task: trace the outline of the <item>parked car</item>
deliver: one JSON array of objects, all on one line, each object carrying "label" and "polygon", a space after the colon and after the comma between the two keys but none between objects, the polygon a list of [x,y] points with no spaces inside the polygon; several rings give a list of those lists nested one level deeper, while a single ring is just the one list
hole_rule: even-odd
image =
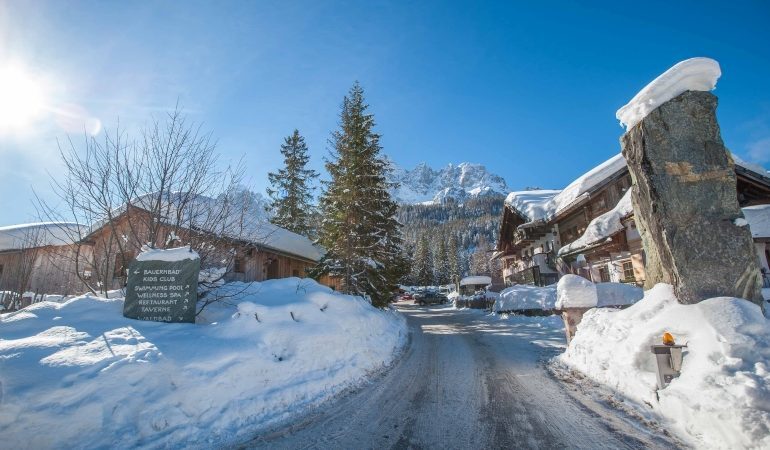
[{"label": "parked car", "polygon": [[413,300],[414,298],[413,294],[409,293],[410,292],[405,292],[399,296],[399,300],[402,301],[409,300]]},{"label": "parked car", "polygon": [[414,295],[414,303],[423,306],[433,304],[443,304],[448,302],[447,296],[439,293],[435,291],[422,291],[424,292],[419,292]]}]

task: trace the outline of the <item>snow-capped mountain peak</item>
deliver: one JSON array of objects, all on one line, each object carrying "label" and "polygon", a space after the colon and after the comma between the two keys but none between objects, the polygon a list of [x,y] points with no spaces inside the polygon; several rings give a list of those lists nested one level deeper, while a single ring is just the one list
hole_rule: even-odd
[{"label": "snow-capped mountain peak", "polygon": [[494,194],[506,194],[509,190],[503,178],[488,171],[484,165],[465,162],[456,165],[451,164],[439,169],[433,169],[425,163],[420,163],[411,170],[405,169],[391,162],[391,181],[400,185],[392,193],[397,202],[410,204],[423,203],[442,203],[451,198],[459,202],[475,197]]}]

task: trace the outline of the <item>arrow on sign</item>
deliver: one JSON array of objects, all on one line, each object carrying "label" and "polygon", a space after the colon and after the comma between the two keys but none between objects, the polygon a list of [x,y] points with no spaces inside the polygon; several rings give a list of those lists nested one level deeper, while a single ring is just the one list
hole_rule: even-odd
[{"label": "arrow on sign", "polygon": [[184,320],[183,317],[180,316],[179,319],[180,321]]},{"label": "arrow on sign", "polygon": [[188,310],[188,306],[183,306],[183,310],[186,310],[184,311]]},{"label": "arrow on sign", "polygon": [[188,285],[185,286],[186,289],[190,287],[189,283]]},{"label": "arrow on sign", "polygon": [[141,271],[137,269],[137,270],[134,271],[134,274],[139,274]]},{"label": "arrow on sign", "polygon": [[185,299],[184,302],[184,303],[188,303],[189,301],[189,299]]}]

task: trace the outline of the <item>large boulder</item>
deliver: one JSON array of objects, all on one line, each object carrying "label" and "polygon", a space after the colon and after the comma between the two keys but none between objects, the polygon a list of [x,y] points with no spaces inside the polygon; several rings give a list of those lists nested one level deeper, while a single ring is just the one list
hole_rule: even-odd
[{"label": "large boulder", "polygon": [[646,290],[660,282],[672,284],[680,303],[690,304],[718,296],[742,297],[762,305],[760,272],[750,231],[737,220],[743,217],[737,199],[734,163],[722,140],[716,117],[717,98],[709,92],[687,91],[661,105],[621,137],[621,145],[634,183],[632,195],[636,221],[642,237],[646,255]]}]

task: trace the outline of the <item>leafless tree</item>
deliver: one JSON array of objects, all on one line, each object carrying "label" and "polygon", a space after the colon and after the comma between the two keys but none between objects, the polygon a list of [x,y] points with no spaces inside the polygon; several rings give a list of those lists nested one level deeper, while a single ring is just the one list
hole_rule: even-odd
[{"label": "leafless tree", "polygon": [[59,148],[65,171],[50,178],[59,201],[57,205],[38,199],[39,211],[47,220],[72,222],[85,225],[70,237],[76,244],[77,274],[90,291],[102,293],[124,285],[128,265],[145,245],[154,248],[168,248],[189,245],[200,254],[202,268],[231,268],[239,245],[257,238],[259,216],[249,209],[249,204],[241,200],[244,166],[242,160],[222,168],[211,133],[203,132],[198,124],[190,123],[178,108],[161,120],[153,120],[135,140],[119,127],[98,139],[87,136],[83,145],[78,148],[71,140]]}]

